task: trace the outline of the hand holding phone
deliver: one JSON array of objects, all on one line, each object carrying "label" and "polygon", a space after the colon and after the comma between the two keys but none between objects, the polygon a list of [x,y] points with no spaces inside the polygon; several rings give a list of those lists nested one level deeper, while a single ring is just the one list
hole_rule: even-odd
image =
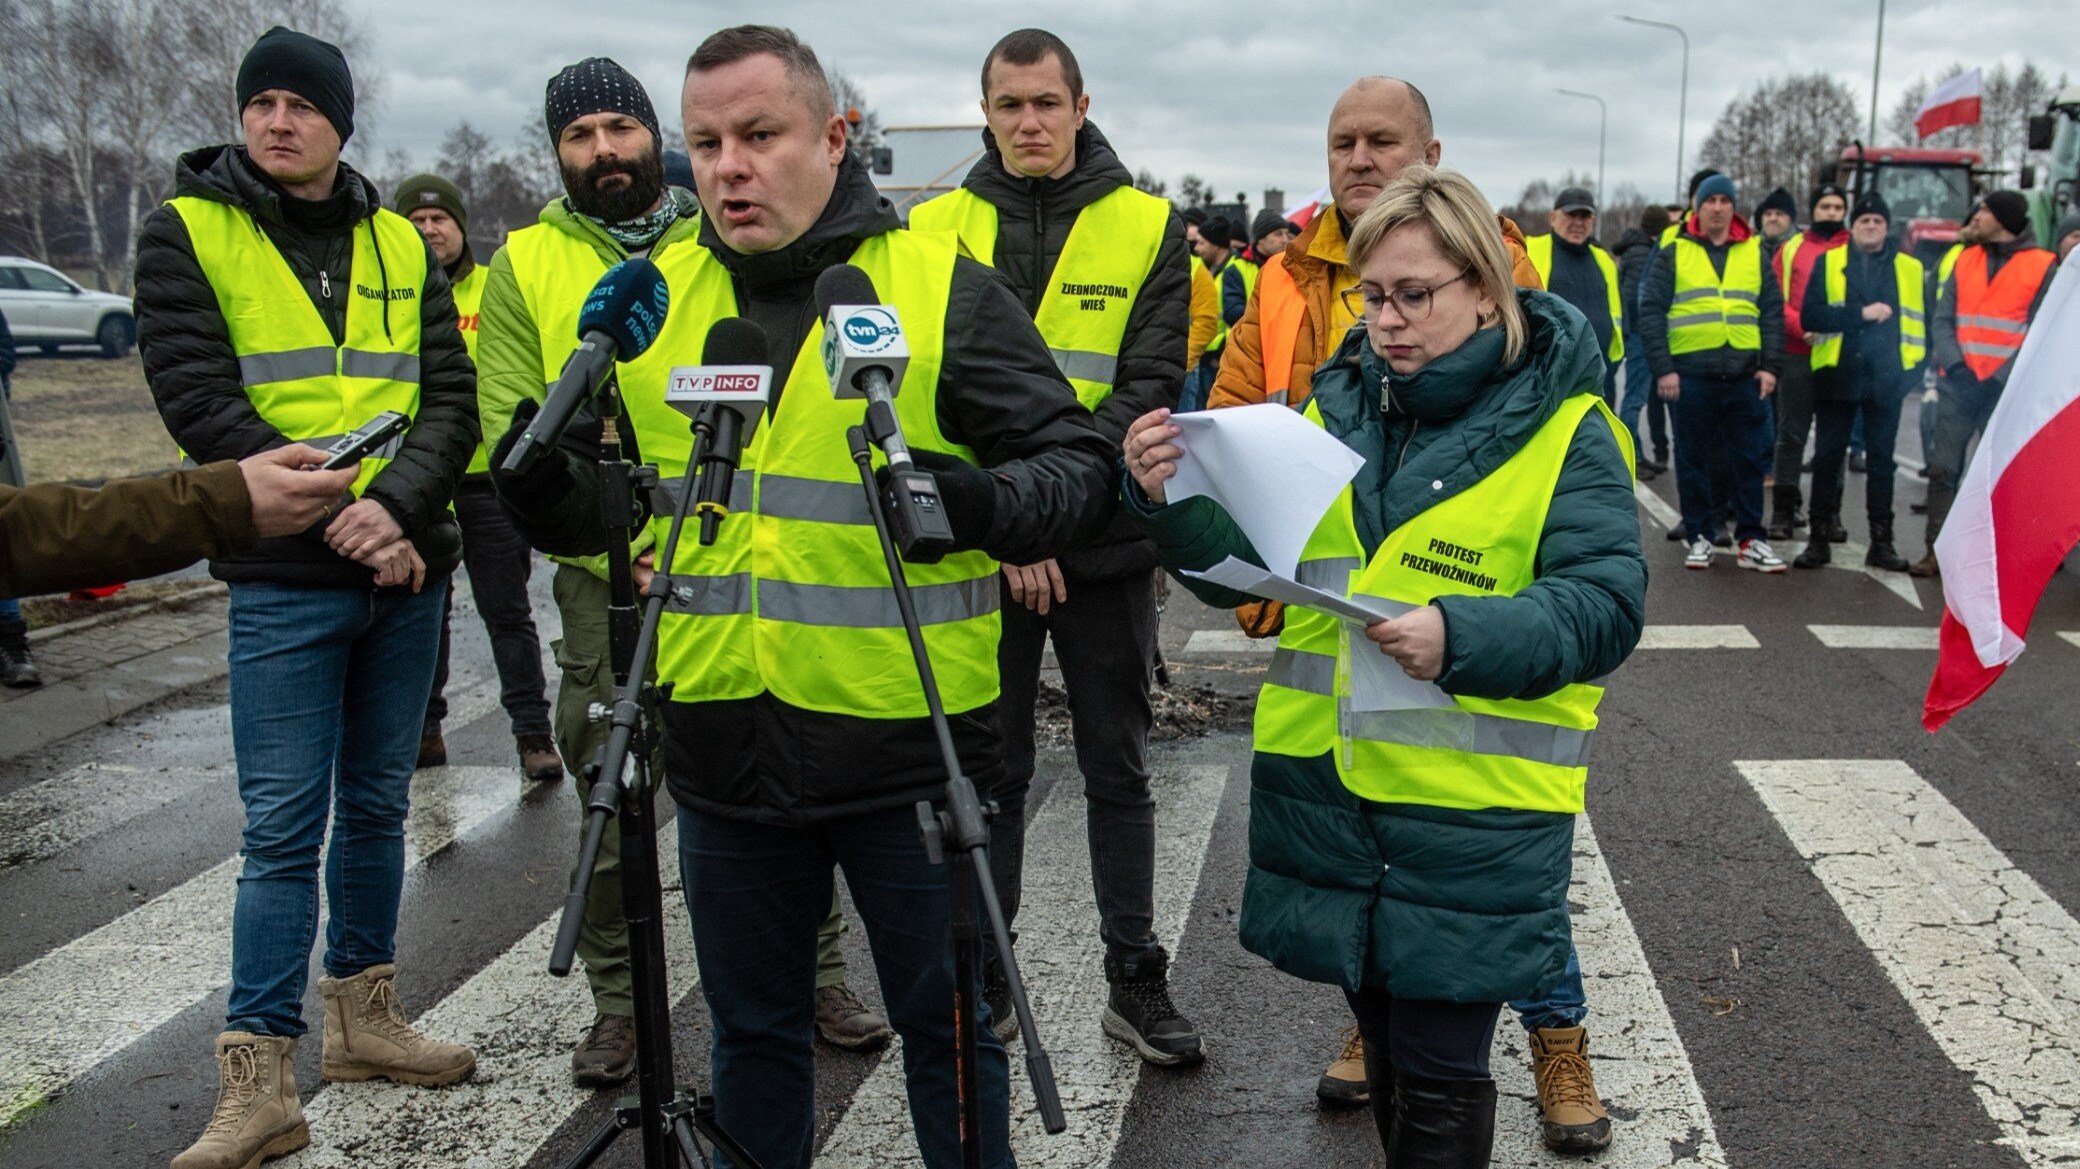
[{"label": "hand holding phone", "polygon": [[408,415],[395,411],[385,411],[325,449],[327,457],[320,469],[329,471],[342,468],[374,454],[389,442],[403,434],[411,422]]}]

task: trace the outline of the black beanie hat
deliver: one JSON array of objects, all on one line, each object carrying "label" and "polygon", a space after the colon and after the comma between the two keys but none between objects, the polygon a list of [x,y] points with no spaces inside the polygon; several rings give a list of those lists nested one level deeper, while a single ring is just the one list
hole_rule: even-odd
[{"label": "black beanie hat", "polygon": [[427,208],[436,208],[448,214],[466,236],[468,231],[468,216],[460,190],[446,179],[430,173],[413,176],[402,181],[393,194],[393,209],[399,214],[408,216],[412,211]]},{"label": "black beanie hat", "polygon": [[1882,217],[1889,223],[1892,217],[1888,204],[1878,192],[1870,191],[1862,195],[1856,202],[1849,216],[1849,222],[1853,225],[1856,220],[1866,215],[1876,215]]},{"label": "black beanie hat", "polygon": [[1842,199],[1846,204],[1848,200],[1844,189],[1832,182],[1822,182],[1814,188],[1809,199],[1808,206],[1809,214],[1817,209],[1817,205],[1822,198],[1831,195]]},{"label": "black beanie hat", "polygon": [[1202,239],[1210,243],[1216,243],[1226,246],[1232,245],[1233,239],[1233,227],[1224,217],[1211,217],[1199,226],[1199,232]]},{"label": "black beanie hat", "polygon": [[2007,231],[2019,235],[2029,229],[2028,205],[2024,196],[2015,191],[1999,190],[1985,195],[1981,203]]},{"label": "black beanie hat", "polygon": [[1762,214],[1771,210],[1778,210],[1795,220],[1797,213],[1794,198],[1786,188],[1780,186],[1773,189],[1766,195],[1758,206],[1756,214],[1758,221]]},{"label": "black beanie hat", "polygon": [[270,89],[284,89],[310,102],[333,125],[343,144],[353,135],[355,96],[351,72],[342,51],[331,43],[277,25],[261,36],[242,59],[235,79],[235,94],[240,112],[257,94]]},{"label": "black beanie hat", "polygon": [[591,57],[564,68],[547,85],[545,100],[545,121],[552,144],[558,140],[563,129],[578,118],[604,112],[620,113],[634,118],[649,129],[661,148],[662,144],[658,120],[646,91],[636,78],[610,58]]}]

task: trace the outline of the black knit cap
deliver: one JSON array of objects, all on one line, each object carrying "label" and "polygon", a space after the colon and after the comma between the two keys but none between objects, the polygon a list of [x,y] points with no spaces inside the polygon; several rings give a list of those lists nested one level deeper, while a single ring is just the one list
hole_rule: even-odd
[{"label": "black knit cap", "polygon": [[545,122],[552,143],[559,139],[563,129],[578,118],[605,112],[621,113],[634,118],[648,128],[662,146],[658,120],[646,91],[636,78],[610,58],[591,57],[564,68],[548,83],[545,99]]},{"label": "black knit cap", "polygon": [[1763,199],[1757,209],[1757,220],[1764,213],[1771,210],[1777,210],[1794,219],[1797,214],[1795,200],[1786,188],[1780,186],[1771,190]]},{"label": "black knit cap", "polygon": [[242,59],[235,81],[235,96],[241,112],[256,94],[272,89],[284,89],[310,102],[333,125],[343,144],[353,135],[355,98],[351,72],[342,51],[331,43],[277,25],[261,36]]},{"label": "black knit cap", "polygon": [[1849,216],[1849,222],[1853,225],[1856,220],[1866,215],[1876,215],[1884,219],[1889,223],[1892,217],[1889,205],[1877,191],[1868,191],[1858,198]]},{"label": "black knit cap", "polygon": [[1846,203],[1848,199],[1846,192],[1838,185],[1832,182],[1822,182],[1813,189],[1808,204],[1809,213],[1817,208],[1817,204],[1823,198],[1830,195],[1840,198]]},{"label": "black knit cap", "polygon": [[393,209],[399,214],[408,216],[412,211],[428,208],[441,210],[452,218],[466,236],[468,229],[468,215],[464,200],[459,189],[447,179],[430,173],[423,173],[401,180],[393,194]]},{"label": "black knit cap", "polygon": [[2029,228],[2029,217],[2027,200],[2020,193],[2008,190],[1997,190],[1984,196],[1980,202],[2006,230],[2019,235]]}]

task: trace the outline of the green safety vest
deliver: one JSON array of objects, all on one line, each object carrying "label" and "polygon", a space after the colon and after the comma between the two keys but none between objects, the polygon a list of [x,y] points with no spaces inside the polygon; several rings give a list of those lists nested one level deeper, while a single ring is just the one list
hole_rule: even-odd
[{"label": "green safety vest", "polygon": [[[428,273],[428,250],[416,229],[403,217],[382,209],[353,227],[350,278],[335,292],[348,302],[343,342],[337,343],[299,278],[250,214],[242,208],[191,195],[167,201],[187,227],[197,262],[214,293],[238,361],[242,388],[261,418],[289,439],[322,448],[388,410],[415,416],[420,402],[421,297]],[[358,496],[401,447],[401,437],[362,460],[352,490]]]},{"label": "green safety vest", "polygon": [[[1900,331],[1901,369],[1910,371],[1919,364],[1927,352],[1927,317],[1925,309],[1925,267],[1916,259],[1900,251],[1894,258],[1900,302],[1897,306]],[[1845,306],[1847,293],[1846,270],[1850,244],[1830,250],[1822,259],[1826,292],[1830,306]],[[1812,349],[1811,368],[1816,371],[1836,366],[1840,360],[1843,344],[1841,334],[1829,334]]]},{"label": "green safety vest", "polygon": [[[484,266],[473,264],[469,273],[451,286],[458,315],[458,327],[472,362],[476,362],[480,305],[488,275]],[[487,436],[480,436],[480,440],[466,470],[466,474],[488,473],[488,443],[492,440]]]},{"label": "green safety vest", "polygon": [[[862,424],[866,402],[833,399],[822,360],[821,321],[809,329],[774,408],[745,449],[716,544],[702,547],[688,528],[668,569],[673,581],[658,635],[657,676],[677,703],[745,698],[768,692],[795,707],[865,718],[922,719],[928,713],[877,535],[847,443],[847,427]],[[901,316],[911,356],[895,404],[911,449],[975,459],[940,430],[937,399],[957,241],[948,234],[898,230],[864,240],[850,258]],[[739,315],[733,278],[706,248],[687,245],[660,259],[674,292],[665,324],[650,351],[666,354],[653,364],[624,366],[619,388],[648,460],[656,463],[663,481],[677,485],[691,451],[688,419],[665,401],[671,362],[696,363],[714,323]],[[971,550],[930,565],[905,566],[946,706],[955,713],[986,705],[998,696],[999,587],[995,560]],[[671,517],[658,514],[651,526],[661,548]]]},{"label": "green safety vest", "polygon": [[[1324,613],[1296,606],[1287,608],[1285,625],[1258,699],[1253,744],[1259,752],[1310,759],[1333,750],[1343,785],[1365,800],[1466,809],[1506,808],[1571,813],[1584,809],[1587,757],[1603,687],[1576,682],[1540,699],[1500,700],[1455,696],[1453,707],[1407,711],[1354,711],[1349,654],[1378,652],[1358,628]],[[1404,606],[1421,606],[1442,595],[1510,596],[1532,584],[1546,515],[1571,442],[1589,414],[1600,415],[1631,466],[1633,450],[1625,431],[1596,394],[1571,396],[1522,449],[1478,484],[1418,514],[1388,536],[1367,564],[1353,518],[1352,488],[1348,487],[1311,534],[1296,572],[1303,582],[1343,595]],[[1319,410],[1310,401],[1304,415],[1321,426]]]},{"label": "green safety vest", "polygon": [[1760,351],[1759,305],[1762,277],[1760,243],[1754,236],[1729,246],[1723,276],[1715,270],[1705,247],[1686,234],[1674,243],[1674,292],[1667,315],[1667,337],[1672,356],[1728,348],[1741,351]]},{"label": "green safety vest", "polygon": [[[1607,351],[1607,361],[1614,366],[1624,357],[1622,299],[1616,262],[1602,246],[1591,243],[1590,250],[1603,277],[1607,293],[1607,306],[1612,327],[1611,338]],[[1553,246],[1553,235],[1549,233],[1525,238],[1526,252],[1539,276],[1542,287],[1550,289]]]},{"label": "green safety vest", "polygon": [[[1123,185],[1082,209],[1077,215],[1034,318],[1060,370],[1087,409],[1094,410],[1111,394],[1128,320],[1141,289],[1153,269],[1173,211],[1168,201]],[[999,223],[996,207],[964,187],[921,204],[911,211],[912,230],[955,232],[966,255],[993,266]]]}]

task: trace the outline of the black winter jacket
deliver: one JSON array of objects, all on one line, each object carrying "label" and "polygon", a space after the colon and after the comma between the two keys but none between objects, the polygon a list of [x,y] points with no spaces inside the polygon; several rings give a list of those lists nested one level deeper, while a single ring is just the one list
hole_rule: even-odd
[{"label": "black winter jacket", "polygon": [[[1805,329],[1814,334],[1839,334],[1843,340],[1841,353],[1836,365],[1812,371],[1812,391],[1815,401],[1855,401],[1886,394],[1897,396],[1910,385],[1920,383],[1926,359],[1912,371],[1904,370],[1899,361],[1901,305],[1896,266],[1897,247],[1888,240],[1879,253],[1866,252],[1852,243],[1844,245],[1846,257],[1844,302],[1840,307],[1830,304],[1823,267],[1816,266],[1804,292],[1800,315]],[[1881,323],[1863,319],[1864,306],[1878,303],[1890,305],[1895,314]]]},{"label": "black winter jacket", "polygon": [[1655,252],[1655,239],[1637,228],[1628,228],[1610,250],[1618,267],[1621,299],[1628,332],[1637,332],[1636,322],[1640,303],[1640,291],[1648,264]]},{"label": "black winter jacket", "polygon": [[[1648,266],[1641,298],[1638,332],[1644,344],[1652,374],[1657,378],[1673,372],[1694,377],[1735,380],[1751,377],[1759,371],[1780,374],[1785,355],[1782,292],[1766,263],[1763,267],[1759,298],[1760,351],[1746,351],[1726,347],[1674,356],[1670,353],[1667,322],[1675,289],[1675,246],[1659,247]],[[1736,216],[1727,243],[1715,246],[1696,229],[1694,215],[1682,227],[1688,238],[1704,247],[1715,270],[1723,274],[1730,246],[1753,235],[1745,221]]]},{"label": "black winter jacket", "polygon": [[[172,437],[188,457],[200,463],[243,458],[290,442],[260,416],[242,387],[238,360],[216,298],[195,256],[184,219],[168,205],[148,217],[138,243],[135,277],[139,348],[155,403]],[[426,563],[430,582],[450,574],[460,561],[461,535],[448,506],[478,439],[474,370],[462,339],[448,279],[427,251],[427,277],[416,297],[421,329],[419,409],[396,458],[370,481],[363,495],[381,503],[399,523]],[[369,181],[342,163],[334,195],[316,202],[292,199],[252,164],[241,146],[217,146],[189,152],[178,161],[175,193],[230,204],[251,214],[299,278],[337,343],[344,339],[347,299],[354,288],[352,234],[382,206],[379,194]],[[262,540],[247,551],[210,561],[217,579],[371,589],[374,571],[332,552],[323,539],[327,520],[298,535]],[[389,312],[412,312],[411,301],[396,301]]]},{"label": "black winter jacket", "polygon": [[[1030,315],[1035,315],[1080,211],[1121,186],[1132,186],[1133,178],[1095,125],[1087,121],[1077,136],[1075,166],[1060,179],[1028,179],[1008,171],[992,134],[983,130],[985,151],[961,185],[998,208],[999,224],[994,267],[1009,283]],[[1189,325],[1190,270],[1181,218],[1172,213],[1154,265],[1142,285],[1128,319],[1112,394],[1095,410],[1096,427],[1110,445],[1111,458],[1118,463],[1125,434],[1133,420],[1154,409],[1176,406],[1181,388]],[[1058,558],[1065,580],[1105,581],[1151,572],[1158,566],[1154,548],[1130,518],[1114,509],[1101,537]]]},{"label": "black winter jacket", "polygon": [[[974,450],[994,489],[993,519],[982,538],[963,543],[1011,563],[1033,563],[1088,540],[1109,513],[1119,472],[1118,447],[1100,436],[1006,283],[982,263],[961,258],[953,270],[937,402],[941,430],[949,440]],[[768,693],[750,699],[664,703],[667,786],[678,802],[713,814],[768,823],[792,824],[936,798],[945,780],[932,727],[927,720],[870,719],[792,707]],[[846,262],[861,241],[901,227],[891,205],[876,192],[862,167],[846,159],[830,204],[803,238],[774,252],[742,256],[722,243],[708,220],[701,227],[700,244],[713,252],[734,277],[739,311],[765,329],[778,365],[789,365],[815,318],[814,279],[829,266]],[[529,501],[504,494],[519,526],[537,548],[563,555],[591,555],[607,550],[592,468],[561,447],[560,486]],[[1001,767],[994,706],[992,702],[950,717],[961,766],[984,791]],[[947,706],[960,709],[963,696],[947,694]]]}]

